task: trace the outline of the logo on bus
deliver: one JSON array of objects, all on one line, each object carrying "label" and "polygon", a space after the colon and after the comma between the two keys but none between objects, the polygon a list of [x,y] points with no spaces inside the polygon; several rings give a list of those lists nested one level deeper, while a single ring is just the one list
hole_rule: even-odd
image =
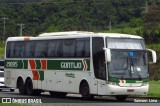
[{"label": "logo on bus", "polygon": [[6,66],[9,67],[14,67],[12,68],[17,67],[18,67],[18,62],[7,62]]},{"label": "logo on bus", "polygon": [[61,68],[65,69],[63,68],[68,69],[68,68],[81,69],[82,67],[82,63],[80,62],[74,63],[76,62],[61,62]]}]

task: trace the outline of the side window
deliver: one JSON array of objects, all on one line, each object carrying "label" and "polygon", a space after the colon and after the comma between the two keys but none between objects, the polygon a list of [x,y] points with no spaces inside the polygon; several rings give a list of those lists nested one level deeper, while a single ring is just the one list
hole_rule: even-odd
[{"label": "side window", "polygon": [[62,40],[55,40],[57,41],[55,51],[55,57],[62,57]]},{"label": "side window", "polygon": [[85,40],[85,57],[90,57],[90,44],[89,40]]},{"label": "side window", "polygon": [[28,41],[24,42],[26,43],[25,47],[25,51],[26,55],[25,56],[26,58],[30,58],[34,57],[35,46],[35,42],[33,41]]},{"label": "side window", "polygon": [[98,37],[94,37],[92,40],[93,45],[92,43],[93,57],[93,61],[94,69],[95,77],[100,79],[104,79],[105,81],[106,77],[106,73],[105,60],[105,56],[103,48],[104,46],[104,42],[103,38]]},{"label": "side window", "polygon": [[15,42],[11,42],[10,49],[10,57],[13,58],[15,57]]},{"label": "side window", "polygon": [[76,45],[75,49],[76,47],[75,56],[78,57],[89,57],[90,55],[90,44],[89,39],[84,38],[82,39],[76,39]]},{"label": "side window", "polygon": [[63,56],[64,57],[74,57],[75,55],[75,40],[63,40],[62,50]]},{"label": "side window", "polygon": [[35,57],[44,58],[42,57],[47,57],[47,41],[36,41],[35,55]]},{"label": "side window", "polygon": [[15,51],[15,56],[16,58],[20,58],[24,57],[25,54],[24,49],[25,51],[24,42],[16,42]]},{"label": "side window", "polygon": [[9,42],[7,43],[6,56],[8,58],[10,58],[11,52],[11,42]]},{"label": "side window", "polygon": [[48,51],[47,56],[50,57],[56,57],[54,58],[62,57],[62,40],[51,40],[49,41],[48,42]]},{"label": "side window", "polygon": [[56,53],[56,47],[57,41],[56,40],[52,40],[48,42],[48,57],[55,57]]}]

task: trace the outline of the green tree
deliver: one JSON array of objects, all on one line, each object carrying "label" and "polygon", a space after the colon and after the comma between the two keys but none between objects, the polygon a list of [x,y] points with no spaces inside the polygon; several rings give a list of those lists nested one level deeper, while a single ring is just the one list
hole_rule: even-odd
[{"label": "green tree", "polygon": [[144,18],[143,16],[144,20],[143,27],[144,34],[144,38],[145,38],[147,42],[152,42],[150,43],[154,42],[154,43],[159,41],[160,37],[159,35],[160,33],[160,29],[159,31],[160,25],[159,26],[160,22],[160,17],[159,19],[160,15],[160,5],[158,5],[154,3],[152,4],[147,7],[147,11],[144,12]]}]

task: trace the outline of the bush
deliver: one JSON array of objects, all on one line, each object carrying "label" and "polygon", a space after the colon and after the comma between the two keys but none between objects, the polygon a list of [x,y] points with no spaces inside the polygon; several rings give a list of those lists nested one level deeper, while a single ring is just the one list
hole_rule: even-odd
[{"label": "bush", "polygon": [[[160,80],[160,66],[159,68],[160,64],[160,49],[159,51],[158,46],[156,47],[155,45],[154,47],[150,46],[152,50],[153,48],[156,52],[157,56],[157,63],[155,64],[150,64],[149,66],[149,70],[150,80],[157,80],[155,81]],[[155,50],[155,48],[156,48],[156,49]]]}]

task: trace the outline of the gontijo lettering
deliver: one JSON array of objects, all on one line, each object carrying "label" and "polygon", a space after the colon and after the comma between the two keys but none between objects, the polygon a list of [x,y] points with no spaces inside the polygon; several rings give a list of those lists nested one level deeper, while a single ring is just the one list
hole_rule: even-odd
[{"label": "gontijo lettering", "polygon": [[82,67],[82,63],[80,62],[74,63],[76,62],[61,62],[61,68],[68,68],[81,69]]}]

